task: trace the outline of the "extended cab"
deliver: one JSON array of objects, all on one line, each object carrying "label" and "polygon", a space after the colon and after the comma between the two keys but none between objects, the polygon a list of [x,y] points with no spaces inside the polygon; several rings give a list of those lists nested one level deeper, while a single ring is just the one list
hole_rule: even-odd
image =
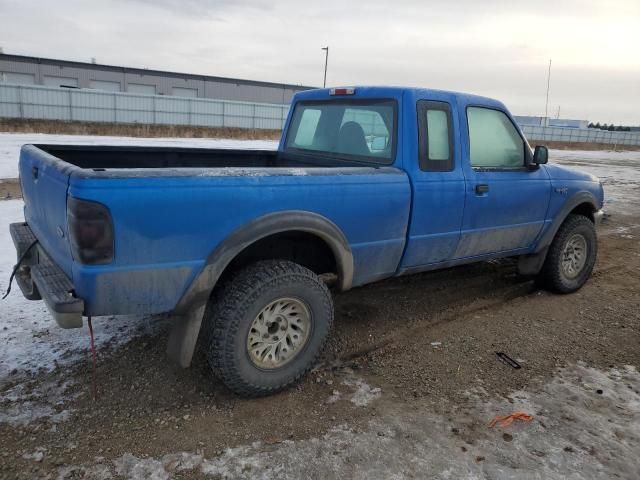
[{"label": "extended cab", "polygon": [[452,92],[409,88],[357,87],[306,91],[295,96],[277,151],[39,145],[24,145],[19,158],[25,222],[10,226],[20,261],[16,279],[27,299],[43,299],[62,328],[81,327],[85,316],[173,313],[175,320],[167,351],[183,366],[189,365],[199,335],[213,369],[232,390],[245,395],[263,395],[282,389],[301,377],[317,359],[333,323],[333,304],[328,285],[341,291],[389,277],[502,257],[518,257],[520,270],[558,293],[574,292],[584,284],[594,267],[597,248],[595,226],[602,214],[603,188],[596,177],[547,163],[547,149],[541,145],[533,152],[505,106],[496,100]]}]

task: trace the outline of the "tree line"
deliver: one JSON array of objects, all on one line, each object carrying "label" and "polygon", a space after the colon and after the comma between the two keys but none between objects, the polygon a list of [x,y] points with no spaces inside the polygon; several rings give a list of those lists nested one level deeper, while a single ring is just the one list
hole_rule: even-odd
[{"label": "tree line", "polygon": [[592,128],[597,129],[609,131],[631,131],[631,128],[628,126],[620,126],[622,125],[615,126],[614,124],[608,125],[605,123],[601,125],[599,122],[595,123],[595,124],[591,122],[591,123],[588,124],[588,128]]}]

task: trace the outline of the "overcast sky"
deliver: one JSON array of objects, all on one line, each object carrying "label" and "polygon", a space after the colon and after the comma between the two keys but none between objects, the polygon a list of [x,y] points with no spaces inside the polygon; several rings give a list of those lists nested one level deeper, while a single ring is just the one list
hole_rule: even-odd
[{"label": "overcast sky", "polygon": [[331,0],[299,1],[170,0],[0,0],[0,46],[8,53],[86,61],[93,57],[100,63],[318,86],[322,84],[324,54],[320,47],[330,45],[328,85],[391,84],[458,90],[495,97],[505,102],[515,114],[544,114],[548,58],[553,58],[549,110],[554,117],[559,105],[561,117],[640,125],[640,0],[437,0],[371,0],[363,1]]}]

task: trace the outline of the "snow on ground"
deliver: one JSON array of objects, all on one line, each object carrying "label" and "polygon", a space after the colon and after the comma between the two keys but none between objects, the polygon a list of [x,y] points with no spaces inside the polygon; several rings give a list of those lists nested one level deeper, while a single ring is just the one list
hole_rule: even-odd
[{"label": "snow on ground", "polygon": [[[640,468],[640,373],[632,366],[602,371],[580,364],[560,371],[539,393],[515,392],[509,398],[479,402],[469,409],[459,410],[449,418],[419,408],[408,411],[391,410],[373,419],[364,431],[356,431],[344,425],[332,429],[322,437],[296,441],[288,440],[273,444],[259,442],[228,449],[217,457],[205,458],[200,451],[171,453],[158,458],[139,458],[128,452],[110,463],[103,461],[92,464],[60,467],[59,477],[113,478],[114,474],[131,479],[166,479],[191,471],[211,478],[236,479],[280,478],[285,479],[316,478],[320,471],[323,478],[385,479],[390,478],[466,478],[553,479],[636,478]],[[530,422],[516,422],[510,426],[489,428],[487,423],[496,415],[508,414],[520,410],[532,413],[535,418]],[[38,450],[34,455],[46,453]]]},{"label": "snow on ground", "polygon": [[632,210],[640,208],[640,162],[640,151],[628,152],[600,151],[577,151],[551,150],[549,158],[550,163],[556,162],[563,165],[585,171],[599,177],[603,184],[605,192],[605,211],[611,212],[628,213]]},{"label": "snow on ground", "polygon": [[277,142],[268,140],[237,140],[194,138],[142,138],[107,136],[67,135],[39,134],[26,134],[0,133],[0,178],[18,178],[18,161],[20,149],[24,144],[62,144],[85,145],[111,145],[173,147],[212,148],[224,148],[273,149],[277,148]]}]

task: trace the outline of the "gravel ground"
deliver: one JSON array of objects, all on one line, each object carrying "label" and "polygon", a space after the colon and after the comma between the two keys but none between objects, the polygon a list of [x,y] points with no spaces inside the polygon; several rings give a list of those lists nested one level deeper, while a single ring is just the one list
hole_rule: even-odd
[{"label": "gravel ground", "polygon": [[[4,326],[11,326],[2,337],[23,361],[0,377],[0,478],[605,478],[636,478],[640,467],[640,249],[639,165],[628,159],[612,160],[605,152],[589,158],[563,151],[562,163],[574,163],[604,177],[609,213],[600,231],[600,255],[593,277],[580,292],[560,297],[537,289],[532,282],[517,275],[512,261],[489,262],[381,282],[336,296],[336,329],[322,364],[296,387],[267,399],[245,400],[235,397],[214,380],[201,354],[189,371],[170,367],[164,353],[168,323],[161,318],[102,319],[104,332],[99,338],[98,401],[92,400],[87,331],[58,331],[43,313],[13,293],[11,312],[0,304]],[[534,416],[533,421],[489,428],[490,418],[521,410]],[[66,341],[57,367],[41,369],[47,351]],[[503,351],[522,364],[518,371],[498,361],[495,351]],[[25,319],[36,323],[30,334],[16,325]],[[20,308],[37,318],[17,319]],[[21,340],[12,343],[7,340],[12,334]]]}]

